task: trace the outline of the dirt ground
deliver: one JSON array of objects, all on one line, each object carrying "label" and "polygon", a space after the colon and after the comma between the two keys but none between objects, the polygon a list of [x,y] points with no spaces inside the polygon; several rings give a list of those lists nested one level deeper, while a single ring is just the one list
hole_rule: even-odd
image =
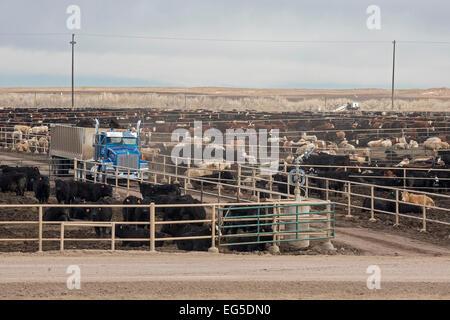
[{"label": "dirt ground", "polygon": [[[64,254],[50,253],[26,255],[20,254],[1,254],[0,277],[0,298],[5,299],[190,299],[406,299],[450,299],[450,257],[393,257],[371,256],[350,257],[344,256],[273,256],[269,254],[248,256],[202,253],[165,253],[125,252],[117,253],[78,251]],[[66,272],[69,265],[79,265],[81,286],[80,290],[68,290],[66,283],[68,275]],[[370,265],[377,265],[381,271],[380,289],[367,289],[367,278],[371,275],[365,272]]]}]

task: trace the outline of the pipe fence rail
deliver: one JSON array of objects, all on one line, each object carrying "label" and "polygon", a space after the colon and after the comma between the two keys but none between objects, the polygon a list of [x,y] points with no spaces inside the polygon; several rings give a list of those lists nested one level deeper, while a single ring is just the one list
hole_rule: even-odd
[{"label": "pipe fence rail", "polygon": [[[347,198],[345,202],[335,200],[335,204],[347,210],[347,217],[352,217],[352,210],[367,209],[370,213],[369,221],[375,221],[375,212],[395,216],[395,225],[399,225],[400,217],[409,219],[422,221],[422,232],[427,230],[426,223],[430,222],[446,226],[450,225],[449,207],[447,201],[450,201],[449,195],[379,185],[310,175],[306,175],[305,185],[301,188],[306,199],[315,199],[311,196],[315,194],[326,201],[330,200],[332,194]],[[171,164],[167,161],[162,163],[163,170],[147,170],[148,174],[152,176],[148,181],[154,183],[180,183],[183,187],[184,192],[200,193],[202,202],[204,196],[213,196],[220,200],[252,201],[261,202],[263,198],[269,200],[280,198],[294,199],[294,186],[290,185],[288,177],[287,167],[279,173],[285,176],[287,181],[275,181],[272,173],[265,176],[259,176],[255,167],[237,164],[235,170],[227,170],[235,173],[235,181],[222,182],[207,180],[200,177],[193,178],[181,174],[177,164]],[[424,203],[413,203],[402,200],[402,192],[407,192],[417,195],[423,195],[423,201],[428,197],[435,200],[437,204],[431,205]],[[375,200],[379,200],[394,204],[395,208],[390,211],[381,210],[375,205]],[[416,212],[421,207],[421,218],[410,212],[403,212],[406,204],[413,207]],[[355,200],[361,200],[370,199],[370,207],[364,207],[357,205]],[[209,190],[205,190],[206,185],[214,186],[218,193]],[[190,188],[192,181],[200,185],[200,191],[196,188]],[[127,179],[126,191],[130,191],[131,179]],[[222,191],[225,187],[231,190],[227,195]],[[285,192],[279,192],[279,185],[284,186]],[[140,179],[134,179],[136,181],[145,182],[142,174]],[[391,197],[381,194],[375,194],[380,192],[389,193]],[[169,173],[168,167],[174,169],[175,173]],[[361,189],[361,193],[351,192],[357,189]],[[248,194],[244,197],[243,190]],[[431,209],[435,213],[429,213]],[[265,185],[258,183],[262,181]]]}]

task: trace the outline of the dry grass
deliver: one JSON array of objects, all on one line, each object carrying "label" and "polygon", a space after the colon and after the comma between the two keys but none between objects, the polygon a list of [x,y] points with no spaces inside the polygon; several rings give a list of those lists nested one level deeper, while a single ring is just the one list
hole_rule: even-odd
[{"label": "dry grass", "polygon": [[[359,102],[362,110],[374,110],[383,111],[391,109],[390,90],[374,89],[332,90],[276,89],[201,88],[155,88],[76,88],[76,107],[85,107],[101,108],[110,107],[142,107],[183,109],[238,110],[254,110],[272,112],[292,112],[304,110],[316,111],[320,105],[323,110],[331,110],[350,101]],[[70,88],[0,88],[0,107],[68,107],[71,103]],[[396,106],[403,111],[450,111],[450,89],[444,88],[422,90],[416,89],[396,91]]]}]

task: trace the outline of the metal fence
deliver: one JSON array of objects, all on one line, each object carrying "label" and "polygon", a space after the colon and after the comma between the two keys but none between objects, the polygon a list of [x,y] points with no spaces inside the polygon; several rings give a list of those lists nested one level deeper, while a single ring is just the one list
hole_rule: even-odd
[{"label": "metal fence", "polygon": [[[334,237],[334,223],[333,206],[332,202],[310,203],[287,201],[279,201],[261,205],[237,203],[180,204],[156,204],[152,203],[148,205],[113,205],[95,204],[95,207],[104,208],[144,207],[150,210],[149,221],[143,222],[131,222],[117,221],[103,222],[81,221],[44,221],[44,213],[46,208],[79,208],[94,207],[94,204],[72,205],[28,204],[18,205],[14,204],[3,205],[4,208],[37,208],[37,219],[30,221],[0,221],[0,225],[12,226],[17,225],[23,226],[28,225],[37,227],[37,237],[23,238],[0,238],[0,242],[20,242],[25,241],[38,243],[38,252],[43,252],[43,242],[59,242],[59,250],[64,251],[66,242],[83,242],[90,241],[110,243],[110,250],[116,250],[116,242],[121,241],[136,241],[148,243],[150,252],[156,251],[156,241],[173,241],[211,239],[210,251],[216,251],[216,240],[224,236],[216,233],[216,227],[220,226],[219,221],[225,220],[222,214],[223,208],[233,206],[242,210],[246,208],[257,208],[261,210],[271,210],[270,213],[246,217],[247,221],[256,221],[260,223],[262,219],[270,218],[274,222],[270,223],[275,227],[271,233],[258,230],[254,233],[248,233],[244,236],[257,239],[251,243],[266,243],[293,242],[306,239],[311,240],[325,239],[329,240]],[[160,221],[156,219],[157,208],[180,208],[185,206],[211,208],[211,215],[210,219],[196,220]],[[156,238],[156,226],[168,224],[192,224],[195,223],[203,223],[210,226],[211,235]],[[91,228],[100,227],[111,229],[111,237],[97,238],[67,237],[65,233],[72,228]],[[149,238],[118,238],[115,232],[117,225],[138,225],[149,230]],[[299,206],[326,206],[326,210],[311,212],[306,219]],[[44,231],[48,227],[59,228],[59,237],[43,237]],[[297,223],[297,230],[289,233],[281,230],[280,226],[288,224]],[[298,225],[306,222],[320,226],[316,228],[302,229]],[[284,207],[294,208],[294,213],[282,213]],[[271,236],[272,241],[262,241],[260,237]],[[285,238],[293,233],[296,237]],[[285,222],[288,217],[291,222]],[[300,231],[303,238],[299,236]],[[320,219],[317,217],[321,214]]]},{"label": "metal fence", "polygon": [[[373,184],[363,183],[309,175],[305,176],[305,184],[302,188],[303,194],[306,199],[313,199],[314,194],[318,195],[326,201],[330,200],[333,194],[335,196],[333,200],[336,206],[344,208],[346,212],[346,217],[350,218],[358,210],[365,210],[370,211],[369,221],[376,221],[375,213],[394,216],[395,218],[395,226],[400,225],[400,217],[418,221],[420,221],[422,225],[421,231],[427,231],[427,223],[434,223],[446,227],[450,226],[450,195],[419,191],[413,191],[409,189],[390,187]],[[289,182],[288,178],[286,182],[278,181],[274,182],[272,176],[267,179],[263,177],[258,177],[253,174],[252,179],[257,179],[267,183],[266,188],[268,191],[273,190],[274,184],[285,185],[288,197],[292,195],[293,186]],[[426,197],[423,197],[423,203],[415,203],[407,202],[402,200],[402,193],[404,191],[418,195],[422,195],[430,198],[435,201],[435,205],[430,205],[425,202]],[[380,200],[387,204],[393,204],[393,211],[382,210],[376,207],[375,200]],[[400,211],[405,204],[420,209],[421,214],[417,215],[410,213]],[[370,199],[370,205],[365,207],[355,204],[362,199]],[[287,177],[289,172],[280,172]]]}]

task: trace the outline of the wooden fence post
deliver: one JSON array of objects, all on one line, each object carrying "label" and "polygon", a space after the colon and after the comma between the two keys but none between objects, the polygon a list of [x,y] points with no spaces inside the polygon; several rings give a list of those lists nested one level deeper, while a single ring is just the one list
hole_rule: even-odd
[{"label": "wooden fence post", "polygon": [[64,233],[65,229],[64,227],[64,223],[63,221],[60,225],[60,251],[64,251]]},{"label": "wooden fence post", "polygon": [[39,213],[39,232],[38,230],[39,235],[38,236],[39,240],[38,248],[38,252],[42,252],[43,250],[42,240],[43,236],[43,208],[41,205],[38,207]]},{"label": "wooden fence post", "polygon": [[154,252],[156,251],[155,248],[155,204],[153,201],[150,205],[150,252]]},{"label": "wooden fence post", "polygon": [[308,199],[309,197],[309,177],[307,176],[305,176],[305,198]]},{"label": "wooden fence post", "polygon": [[240,202],[241,194],[241,166],[238,162],[237,164],[237,202]]},{"label": "wooden fence post", "polygon": [[371,216],[369,220],[369,221],[373,222],[377,220],[374,217],[374,186],[371,186]]},{"label": "wooden fence post", "polygon": [[214,204],[212,207],[211,226],[211,246],[208,250],[208,252],[213,253],[217,253],[219,252],[217,247],[215,245],[216,232],[215,234],[216,226],[216,207]]},{"label": "wooden fence post", "polygon": [[349,218],[354,217],[351,214],[351,184],[352,183],[348,182],[347,198],[347,204],[348,208],[347,209],[347,213],[346,217]]},{"label": "wooden fence post", "polygon": [[78,177],[77,172],[78,167],[77,169],[78,163],[76,158],[72,161],[74,161],[74,179],[75,181],[79,180],[77,178],[77,175]]},{"label": "wooden fence post", "polygon": [[423,196],[423,209],[422,207],[423,215],[423,228],[419,231],[422,232],[426,232],[426,199],[424,194]]},{"label": "wooden fence post", "polygon": [[270,190],[269,196],[269,200],[272,200],[273,199],[272,195],[273,189],[273,178],[272,174],[270,174],[269,179],[269,192]]},{"label": "wooden fence post", "polygon": [[203,202],[203,190],[204,192],[203,187],[203,180],[201,180],[201,197],[200,201]]},{"label": "wooden fence post", "polygon": [[167,182],[166,173],[166,158],[164,155],[163,160],[163,178],[161,182],[164,184],[168,183]]},{"label": "wooden fence post", "polygon": [[114,251],[115,251],[115,229],[116,223],[114,222],[112,222],[111,233],[111,250]]},{"label": "wooden fence post", "polygon": [[252,190],[253,188],[252,193],[251,200],[253,201],[257,201],[256,188],[256,169],[252,169]]},{"label": "wooden fence post", "polygon": [[394,227],[398,227],[399,225],[399,191],[400,190],[396,189],[395,194],[396,200],[395,204],[396,210],[395,222]]},{"label": "wooden fence post", "polygon": [[179,184],[178,175],[178,158],[176,158],[175,167],[175,179],[174,183],[177,184]]}]

